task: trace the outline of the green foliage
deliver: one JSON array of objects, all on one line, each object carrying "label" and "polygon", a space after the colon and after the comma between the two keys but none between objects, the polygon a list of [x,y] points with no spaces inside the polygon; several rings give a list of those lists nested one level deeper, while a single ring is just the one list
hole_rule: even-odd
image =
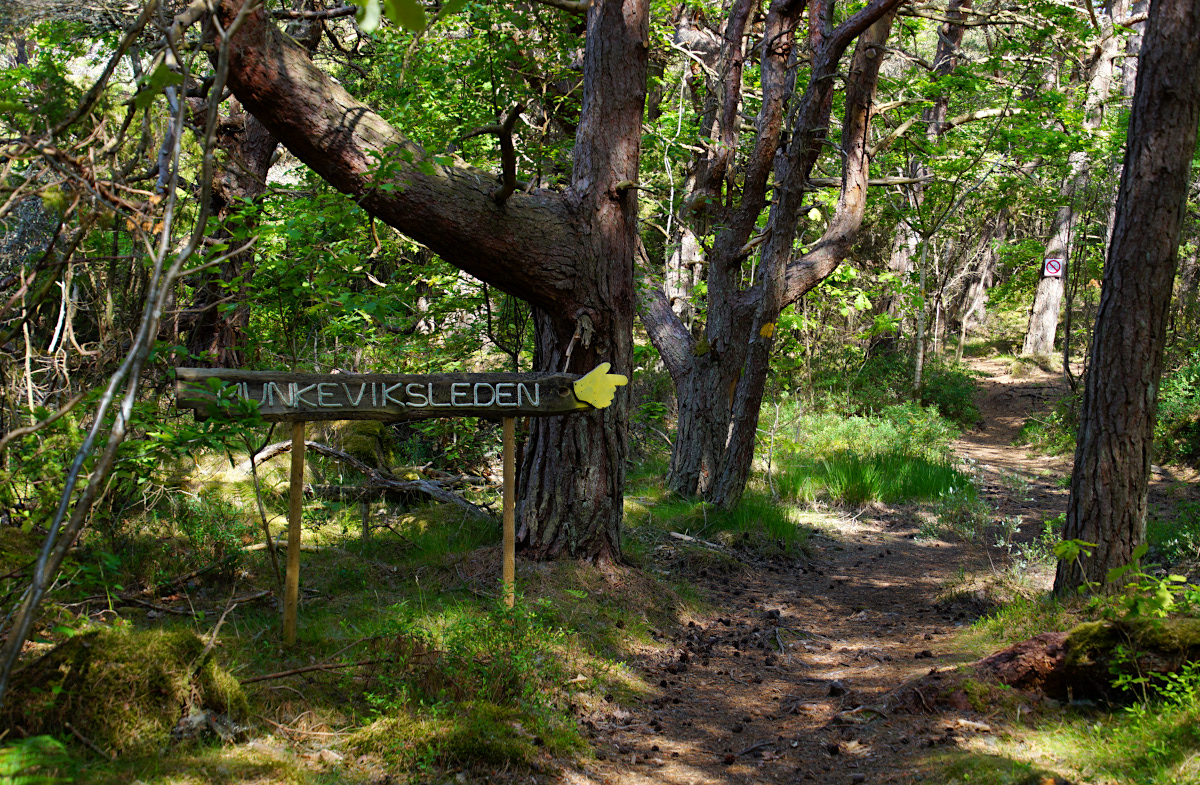
[{"label": "green foliage", "polygon": [[184,495],[174,507],[171,521],[176,529],[187,541],[193,551],[203,563],[215,562],[238,550],[257,533],[258,529],[243,510],[214,492],[202,492],[196,496]]},{"label": "green foliage", "polygon": [[1059,599],[1051,595],[1031,597],[1018,595],[992,612],[976,620],[973,625],[974,630],[987,636],[999,644],[1006,645],[1026,640],[1048,631],[1066,631],[1074,625],[1066,607]]},{"label": "green foliage", "polygon": [[1167,563],[1200,560],[1200,502],[1181,501],[1176,504],[1173,519],[1168,520],[1159,513],[1148,516],[1146,533],[1147,541]]},{"label": "green foliage", "polygon": [[72,770],[74,766],[65,747],[51,736],[32,736],[0,748],[0,783],[7,785],[53,785],[72,782],[74,778]]},{"label": "green foliage", "polygon": [[1056,402],[1050,412],[1042,415],[1028,417],[1021,427],[1015,439],[1016,445],[1027,445],[1045,453],[1059,455],[1071,453],[1075,447],[1076,432],[1079,424],[1079,411],[1080,397],[1076,395],[1068,395]]},{"label": "green foliage", "polygon": [[557,698],[565,673],[557,651],[564,641],[564,632],[554,627],[549,609],[520,603],[512,610],[498,604],[481,611],[467,606],[447,607],[439,614],[428,614],[410,603],[392,607],[380,633],[397,642],[394,651],[399,661],[384,674],[366,697],[378,719],[350,738],[351,747],[380,755],[390,762],[419,767],[437,764],[528,764],[536,755],[540,745],[562,753],[580,745],[574,730],[557,713]]},{"label": "green foliage", "polygon": [[783,419],[794,422],[794,438],[783,431],[776,437],[775,448],[779,455],[796,455],[817,459],[848,453],[863,455],[902,454],[920,457],[936,462],[947,458],[949,443],[958,436],[958,430],[939,415],[935,409],[910,403],[884,406],[873,414],[848,416],[832,412],[812,414],[788,412]]},{"label": "green foliage", "polygon": [[1174,371],[1165,373],[1159,390],[1158,411],[1155,433],[1156,460],[1160,462],[1179,460],[1194,463],[1200,460],[1200,350],[1194,350]]}]

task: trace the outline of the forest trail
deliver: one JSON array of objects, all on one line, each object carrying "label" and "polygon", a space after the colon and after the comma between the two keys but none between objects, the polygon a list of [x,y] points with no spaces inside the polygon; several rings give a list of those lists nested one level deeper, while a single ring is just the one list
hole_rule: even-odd
[{"label": "forest trail", "polygon": [[[583,718],[598,755],[582,769],[562,771],[559,781],[573,785],[662,783],[696,785],[773,782],[838,784],[910,783],[924,779],[919,758],[932,743],[988,748],[990,737],[964,730],[959,720],[982,719],[968,710],[918,715],[888,711],[889,692],[914,678],[952,669],[979,656],[958,635],[971,620],[989,609],[986,594],[972,589],[973,577],[991,569],[982,546],[919,538],[920,519],[912,510],[875,504],[854,515],[825,515],[812,542],[812,559],[789,568],[753,567],[729,579],[701,576],[697,585],[716,611],[675,632],[666,649],[648,647],[630,663],[658,692],[647,704],[626,709],[612,704]],[[1035,368],[1028,376],[1012,377],[1005,362],[981,359],[973,366],[982,373],[978,402],[986,427],[967,433],[954,445],[959,454],[976,462],[981,487],[998,516],[1022,515],[1022,540],[1040,535],[1041,522],[1065,510],[1067,492],[1057,481],[1070,464],[1062,458],[1033,457],[1011,443],[1027,415],[1048,409],[1065,388],[1060,378]],[[1044,570],[1029,580],[1048,588],[1052,575]]]}]

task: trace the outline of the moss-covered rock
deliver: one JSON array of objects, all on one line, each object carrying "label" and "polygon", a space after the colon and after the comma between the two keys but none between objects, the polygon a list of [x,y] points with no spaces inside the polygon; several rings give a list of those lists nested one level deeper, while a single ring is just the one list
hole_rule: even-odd
[{"label": "moss-covered rock", "polygon": [[364,420],[345,422],[339,426],[338,433],[343,451],[373,468],[386,471],[394,464],[395,439],[387,425],[381,422]]},{"label": "moss-covered rock", "polygon": [[1090,622],[1079,625],[1070,632],[1064,644],[1064,667],[1070,692],[1076,697],[1100,697],[1117,700],[1124,696],[1112,685],[1118,675],[1124,674],[1135,676],[1176,672],[1185,662],[1200,660],[1200,618],[1135,618],[1126,620]]},{"label": "moss-covered rock", "polygon": [[148,752],[168,742],[172,728],[186,713],[204,708],[237,718],[247,712],[247,701],[238,681],[203,654],[204,643],[191,631],[137,631],[108,629],[83,633],[68,640],[14,674],[13,686],[0,715],[0,724],[23,736],[46,734],[69,736],[63,724],[68,723],[99,746],[119,753]]}]

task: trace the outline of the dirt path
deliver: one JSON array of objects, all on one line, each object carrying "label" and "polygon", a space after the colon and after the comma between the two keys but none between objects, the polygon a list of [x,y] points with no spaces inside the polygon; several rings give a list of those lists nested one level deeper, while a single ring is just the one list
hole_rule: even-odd
[{"label": "dirt path", "polygon": [[[932,744],[955,743],[955,717],[944,714],[916,715],[890,712],[883,704],[889,692],[910,679],[971,660],[954,635],[981,609],[937,602],[948,588],[964,586],[963,577],[988,568],[979,547],[916,538],[920,522],[911,511],[873,507],[855,516],[829,517],[813,543],[812,561],[788,568],[749,569],[731,580],[701,577],[697,586],[719,612],[692,620],[671,639],[666,650],[648,647],[629,663],[657,690],[656,698],[636,708],[606,708],[584,719],[598,751],[597,760],[580,770],[563,772],[562,781],[573,785],[663,783],[695,784],[779,782],[862,783],[908,783],[922,779],[913,757]],[[960,455],[976,460],[981,483],[1001,515],[1021,515],[1029,537],[1044,519],[1065,509],[1066,490],[1057,486],[1067,463],[1061,459],[1032,458],[1010,444],[1028,413],[1045,410],[1062,391],[1061,382],[1041,371],[1015,379],[999,361],[982,361],[980,404],[988,428],[965,435],[955,446]]]}]

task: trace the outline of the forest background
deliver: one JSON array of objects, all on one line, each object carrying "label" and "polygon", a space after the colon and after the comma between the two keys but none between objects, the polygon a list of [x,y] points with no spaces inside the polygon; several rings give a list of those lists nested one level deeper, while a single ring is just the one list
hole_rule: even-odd
[{"label": "forest background", "polygon": [[[89,633],[119,649],[175,615],[217,640],[199,616],[157,599],[189,586],[208,592],[209,616],[243,606],[269,627],[280,571],[272,541],[283,528],[287,483],[279,466],[253,457],[280,455],[280,435],[245,406],[200,424],[172,409],[172,368],[206,365],[325,373],[586,370],[604,360],[632,377],[612,411],[559,425],[525,423],[520,431],[521,543],[527,558],[632,566],[652,576],[662,533],[753,538],[760,553],[798,559],[810,530],[794,505],[858,510],[870,502],[927,505],[933,530],[971,541],[1000,526],[949,447],[957,433],[982,427],[973,359],[1061,378],[1065,392],[1050,411],[1029,417],[1019,438],[1040,451],[1071,452],[1110,243],[1147,3],[1021,3],[610,3],[611,15],[577,2],[324,5],[150,4],[24,0],[0,11],[3,160],[0,255],[3,486],[0,490],[7,689],[22,690],[16,629],[27,620],[35,655]],[[548,608],[520,610],[508,646],[527,684],[506,684],[475,657],[476,635],[502,612],[483,601],[432,622],[406,605],[426,563],[455,574],[455,554],[488,552],[499,532],[489,518],[427,503],[429,481],[485,509],[497,506],[499,431],[493,423],[454,419],[318,428],[306,514],[312,546],[359,551],[370,563],[317,568],[329,591],[365,598],[375,569],[416,577],[367,638],[401,638],[419,651],[460,646],[455,726],[468,737],[515,715],[553,735],[563,755],[580,745],[557,705],[539,703],[540,663],[562,619]],[[1170,306],[1153,463],[1189,466],[1200,460],[1200,220],[1200,181],[1192,178]],[[408,678],[360,694],[345,711],[363,722],[413,720],[398,766],[438,766],[478,753],[432,738],[448,688]],[[1149,524],[1155,559],[1186,564],[1200,554],[1200,504],[1186,500]],[[202,643],[154,639],[185,650],[199,702],[234,717],[246,700]],[[75,722],[71,744],[145,752],[176,722],[158,719],[136,730]],[[32,739],[63,735],[62,705],[8,720]],[[260,76],[267,67],[314,88],[291,105]],[[309,644],[327,646],[329,619],[312,620]],[[133,624],[115,610],[122,602],[157,616]],[[519,737],[500,754],[523,762],[529,753]],[[255,60],[239,35],[279,57]],[[1044,258],[1062,259],[1062,276],[1043,275]]]}]

